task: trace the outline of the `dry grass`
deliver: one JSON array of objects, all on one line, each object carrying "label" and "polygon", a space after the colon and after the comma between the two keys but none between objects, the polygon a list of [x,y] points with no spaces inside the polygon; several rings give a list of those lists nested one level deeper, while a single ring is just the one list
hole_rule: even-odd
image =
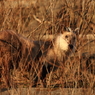
[{"label": "dry grass", "polygon": [[[77,40],[76,53],[71,57],[64,63],[64,67],[60,68],[55,72],[51,72],[51,73],[47,75],[47,87],[51,89],[55,87],[60,88],[82,88],[82,89],[86,88],[90,88],[91,89],[87,91],[90,93],[86,95],[94,95],[95,93],[91,90],[95,89],[95,41],[94,37],[95,31],[95,1],[93,0],[44,0],[29,0],[25,1],[23,0],[23,2],[19,0],[17,2],[15,1],[9,2],[9,0],[3,0],[5,1],[0,1],[0,30],[13,30],[18,33],[23,35],[29,39],[33,39],[37,40],[38,39],[42,39],[45,34],[47,35],[52,34],[54,35],[62,31],[66,27],[72,27],[70,28],[74,29],[77,27],[81,28],[80,29],[80,34],[82,35],[81,37],[77,37]],[[30,87],[31,85],[31,78],[30,73],[17,70],[14,69],[11,76],[13,88],[16,87]],[[0,83],[0,88],[6,87],[5,86],[4,81],[2,77],[2,83]],[[89,33],[93,36],[93,39],[86,38]],[[76,95],[78,94],[73,94],[73,89],[71,95]],[[40,81],[39,79],[39,83],[41,83]],[[39,84],[38,87],[39,89]],[[22,94],[17,94],[20,95]]]}]

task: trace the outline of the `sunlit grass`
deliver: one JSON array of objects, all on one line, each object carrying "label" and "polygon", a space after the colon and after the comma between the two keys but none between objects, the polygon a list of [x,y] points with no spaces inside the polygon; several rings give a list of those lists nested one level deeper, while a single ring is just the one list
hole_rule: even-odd
[{"label": "sunlit grass", "polygon": [[[95,1],[93,0],[82,0],[84,1],[78,0],[79,1],[71,0],[60,0],[62,1],[56,0],[48,0],[50,1],[42,0],[31,0],[26,1],[22,0],[24,1],[0,1],[0,30],[13,30],[18,33],[23,35],[29,39],[37,40],[40,39],[45,39],[44,35],[51,35],[49,34],[55,35],[59,32],[63,31],[65,27],[72,27],[70,28],[74,29],[77,27],[81,28],[80,29],[80,33],[78,33],[84,36],[77,38],[77,40],[76,53],[70,58],[68,60],[65,64],[64,62],[64,69],[63,67],[58,69],[58,70],[47,75],[47,87],[51,89],[52,88],[91,88],[88,93],[90,93],[93,88],[95,88],[95,58],[93,54],[95,54],[95,43],[94,38],[95,28]],[[30,73],[23,71],[14,69],[12,72],[11,77],[13,81],[13,87],[31,87],[32,80]],[[2,86],[2,88],[6,87],[3,78],[1,78],[0,89]],[[86,35],[90,33],[93,37],[93,39],[87,39],[85,35]],[[91,64],[86,69],[86,63],[90,60],[89,64]],[[38,88],[40,88],[40,83],[41,85],[40,79],[39,81]],[[73,90],[71,95],[74,95],[74,91],[73,93]],[[87,94],[90,95],[95,95],[93,94]],[[89,41],[93,40],[93,42]]]}]

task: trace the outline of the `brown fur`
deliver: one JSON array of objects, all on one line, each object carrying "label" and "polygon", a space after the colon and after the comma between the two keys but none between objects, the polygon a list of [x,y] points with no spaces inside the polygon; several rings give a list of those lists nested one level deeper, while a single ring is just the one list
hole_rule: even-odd
[{"label": "brown fur", "polygon": [[[63,63],[67,57],[68,56],[71,54],[74,48],[75,44],[75,39],[72,39],[76,37],[76,34],[71,31],[67,32],[67,31],[62,33],[64,34],[59,34],[56,38],[51,41],[31,41],[12,31],[1,31],[0,34],[0,65],[2,69],[2,74],[5,79],[7,86],[11,86],[11,82],[9,82],[10,78],[10,69],[17,68],[19,67],[20,69],[23,68],[24,70],[28,70],[32,69],[32,72],[35,68],[39,71],[41,70],[41,72],[39,72],[39,76],[37,73],[36,73],[40,78],[43,81],[45,78],[47,73],[50,72],[50,68],[54,65],[56,67],[62,65],[59,63]],[[39,81],[38,80],[38,78],[37,78],[35,82]],[[69,37],[66,37],[67,36]],[[39,64],[40,63],[42,64]]]},{"label": "brown fur", "polygon": [[39,57],[40,49],[40,47],[38,43],[36,42],[31,41],[14,32],[12,31],[1,31],[0,34],[0,66],[2,70],[2,74],[4,78],[7,85],[8,86],[10,86],[9,79],[10,81],[10,69],[17,68],[21,66],[21,64],[23,68],[24,67],[23,69],[29,69],[30,67],[30,63],[31,63]]}]

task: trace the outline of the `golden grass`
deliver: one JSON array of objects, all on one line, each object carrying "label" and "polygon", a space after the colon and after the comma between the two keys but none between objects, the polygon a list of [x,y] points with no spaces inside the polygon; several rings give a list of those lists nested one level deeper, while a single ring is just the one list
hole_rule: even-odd
[{"label": "golden grass", "polygon": [[[81,28],[80,29],[80,33],[82,36],[78,38],[77,39],[76,53],[71,57],[70,57],[66,63],[64,63],[64,67],[60,68],[55,72],[51,72],[51,73],[47,75],[47,87],[54,88],[54,87],[61,88],[91,88],[88,95],[94,95],[95,92],[91,92],[95,87],[95,49],[94,51],[95,45],[95,39],[86,39],[85,35],[90,34],[94,37],[95,29],[95,1],[93,0],[36,0],[37,2],[38,3],[32,2],[35,0],[30,0],[22,2],[18,0],[17,3],[15,0],[15,5],[13,0],[12,2],[6,1],[0,1],[0,30],[13,30],[18,33],[23,35],[29,39],[35,39],[33,40],[42,39],[44,34],[45,35],[49,34],[55,35],[59,32],[61,32],[66,27],[72,27],[70,28],[74,29],[77,27]],[[13,82],[13,87],[21,87],[19,86],[26,87],[30,87],[31,85],[31,77],[29,73],[20,71],[14,69],[12,72],[13,74],[11,75]],[[2,78],[2,83],[0,84],[0,88],[6,87],[5,86],[5,85]],[[72,92],[71,95],[75,95]],[[39,83],[41,83],[40,80]]]}]

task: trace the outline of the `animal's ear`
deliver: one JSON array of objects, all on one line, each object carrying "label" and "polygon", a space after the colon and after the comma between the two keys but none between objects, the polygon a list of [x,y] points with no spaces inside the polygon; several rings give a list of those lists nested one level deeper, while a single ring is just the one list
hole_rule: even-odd
[{"label": "animal's ear", "polygon": [[71,32],[72,32],[71,28],[69,26],[68,28],[67,26],[66,31]]},{"label": "animal's ear", "polygon": [[74,30],[74,33],[77,35],[79,35],[79,30],[81,29],[77,28]]},{"label": "animal's ear", "polygon": [[64,32],[71,32],[72,31],[71,28],[67,27],[64,27],[64,31],[61,31],[62,35]]}]

